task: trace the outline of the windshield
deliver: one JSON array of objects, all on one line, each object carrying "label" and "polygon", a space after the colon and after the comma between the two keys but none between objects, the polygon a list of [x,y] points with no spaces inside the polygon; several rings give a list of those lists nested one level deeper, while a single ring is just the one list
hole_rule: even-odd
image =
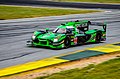
[{"label": "windshield", "polygon": [[66,33],[66,28],[58,28],[53,31],[55,33]]}]

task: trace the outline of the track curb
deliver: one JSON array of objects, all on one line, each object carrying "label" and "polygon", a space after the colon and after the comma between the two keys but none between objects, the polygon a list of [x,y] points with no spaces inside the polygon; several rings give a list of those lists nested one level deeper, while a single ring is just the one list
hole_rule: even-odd
[{"label": "track curb", "polygon": [[[120,51],[120,44],[119,42],[117,43],[111,44],[107,44],[103,46],[96,46],[92,48],[88,48],[84,50],[80,50],[73,52],[71,52],[68,54],[61,55],[53,57],[47,58],[45,59],[32,62],[30,62],[23,64],[13,66],[1,69],[0,70],[0,77],[1,77],[14,74],[21,73],[27,71],[34,70],[40,68],[48,67],[49,66],[58,64],[68,62],[75,60],[81,59],[83,58],[87,58],[95,56],[97,56],[101,55],[115,52]],[[87,54],[86,52],[87,50]]]}]

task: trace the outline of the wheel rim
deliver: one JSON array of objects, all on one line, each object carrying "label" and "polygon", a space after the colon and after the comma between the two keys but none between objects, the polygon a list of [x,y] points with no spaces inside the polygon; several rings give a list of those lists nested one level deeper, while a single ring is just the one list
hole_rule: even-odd
[{"label": "wheel rim", "polygon": [[96,37],[96,42],[100,42],[101,40],[101,35],[99,33]]},{"label": "wheel rim", "polygon": [[68,39],[66,39],[65,42],[65,46],[67,49],[70,45],[70,43]]}]

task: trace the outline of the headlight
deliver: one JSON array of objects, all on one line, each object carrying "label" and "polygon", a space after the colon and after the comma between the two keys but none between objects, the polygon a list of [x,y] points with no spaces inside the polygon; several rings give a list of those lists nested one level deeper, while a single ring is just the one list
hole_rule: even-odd
[{"label": "headlight", "polygon": [[33,41],[36,37],[34,34],[32,37]]},{"label": "headlight", "polygon": [[56,38],[52,41],[54,42],[58,42],[58,39]]}]

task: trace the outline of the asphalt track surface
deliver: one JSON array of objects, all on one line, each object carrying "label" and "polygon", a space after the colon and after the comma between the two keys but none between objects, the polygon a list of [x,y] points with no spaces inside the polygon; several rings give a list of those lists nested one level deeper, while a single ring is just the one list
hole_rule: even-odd
[{"label": "asphalt track surface", "polygon": [[[50,57],[59,55],[64,54],[78,50],[82,50],[86,48],[102,45],[108,44],[111,43],[120,42],[120,11],[118,10],[110,10],[112,11],[100,12],[102,13],[84,14],[69,15],[61,16],[55,16],[36,18],[23,19],[7,20],[0,20],[0,68],[4,68],[10,66],[21,64],[28,62],[39,60]],[[32,34],[35,30],[41,29],[42,30],[46,28],[47,27],[51,29],[57,28],[55,27],[60,24],[69,21],[80,20],[84,20],[85,19],[96,22],[101,22],[105,21],[108,25],[107,30],[107,41],[102,43],[96,44],[89,44],[78,46],[67,48],[69,49],[55,50],[47,48],[43,48],[27,47],[26,45],[26,41],[30,39]]]},{"label": "asphalt track surface", "polygon": [[55,2],[51,1],[37,0],[0,0],[0,4],[6,4],[21,5],[27,5],[42,6],[48,6],[61,7],[65,7],[80,8],[94,8],[109,9],[120,9],[120,4],[102,4],[98,3],[100,4],[92,3],[85,3],[71,2]]}]

